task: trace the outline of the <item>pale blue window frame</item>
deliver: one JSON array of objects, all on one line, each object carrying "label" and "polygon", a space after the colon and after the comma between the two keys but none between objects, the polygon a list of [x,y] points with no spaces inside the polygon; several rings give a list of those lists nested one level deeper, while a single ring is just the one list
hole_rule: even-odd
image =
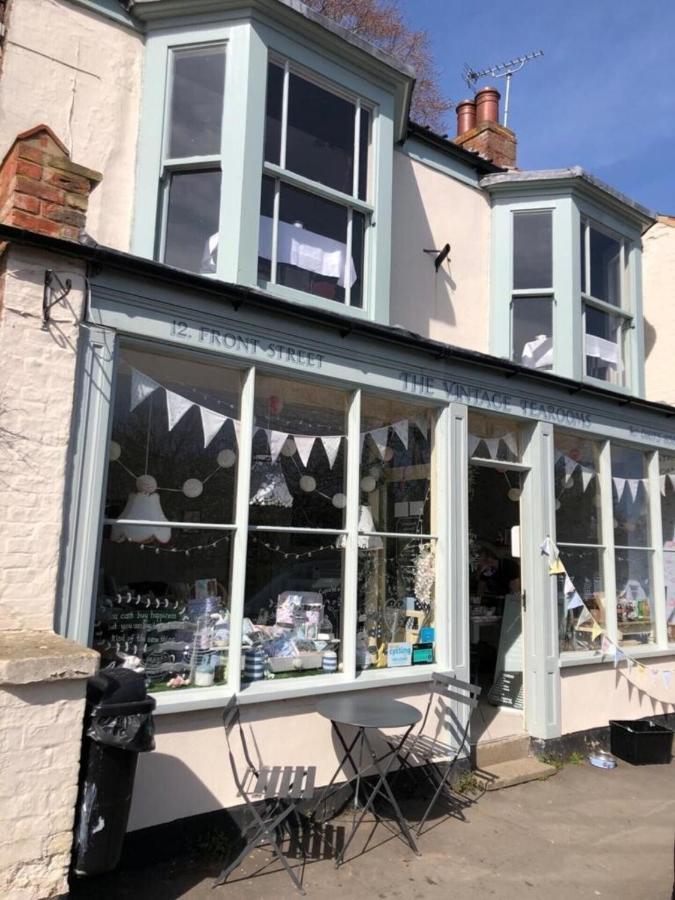
[{"label": "pale blue window frame", "polygon": [[[131,252],[147,258],[156,258],[163,211],[160,201],[160,180],[162,175],[169,59],[171,50],[199,45],[224,43],[226,48],[225,81],[220,160],[222,174],[218,258],[213,278],[259,288],[257,269],[267,66],[272,57],[286,59],[321,82],[336,85],[343,92],[362,99],[372,111],[371,130],[369,199],[365,203],[352,198],[353,208],[365,211],[371,218],[363,271],[363,308],[356,308],[275,284],[263,285],[269,292],[287,300],[352,317],[388,324],[391,240],[392,181],[394,142],[394,89],[374,75],[347,66],[339,57],[316,51],[299,38],[295,38],[258,20],[224,15],[216,22],[158,28],[147,35],[144,87],[139,140],[135,210]],[[302,177],[284,173],[284,178],[334,201],[330,188],[310,182],[304,186]],[[205,161],[199,158],[193,161],[197,167]]]}]

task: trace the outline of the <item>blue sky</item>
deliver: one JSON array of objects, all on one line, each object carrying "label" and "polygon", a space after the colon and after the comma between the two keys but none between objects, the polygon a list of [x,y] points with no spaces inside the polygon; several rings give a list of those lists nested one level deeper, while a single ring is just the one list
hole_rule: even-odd
[{"label": "blue sky", "polygon": [[[484,0],[480,3],[463,3],[444,0],[400,0],[409,25],[429,30],[444,92],[455,102],[470,94],[461,76],[465,61],[477,70],[540,48],[545,57],[529,63],[513,78],[510,122],[518,137],[518,165],[522,168],[552,168],[580,165],[636,200],[657,211],[675,214],[675,2],[671,0],[567,0],[555,3],[550,0]],[[454,111],[448,116],[448,134],[455,135]],[[503,78],[494,83],[502,90]],[[483,79],[479,87],[492,82]]]}]

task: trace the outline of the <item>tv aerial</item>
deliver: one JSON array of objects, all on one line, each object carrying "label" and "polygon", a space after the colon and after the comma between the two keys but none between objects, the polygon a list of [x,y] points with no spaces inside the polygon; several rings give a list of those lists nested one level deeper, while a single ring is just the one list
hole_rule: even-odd
[{"label": "tv aerial", "polygon": [[523,68],[526,63],[544,55],[543,50],[537,50],[511,60],[494,65],[479,71],[473,69],[466,63],[464,67],[463,76],[468,88],[472,91],[478,79],[489,76],[495,78],[505,77],[506,83],[503,126],[507,128],[508,120],[510,89],[512,76]]}]

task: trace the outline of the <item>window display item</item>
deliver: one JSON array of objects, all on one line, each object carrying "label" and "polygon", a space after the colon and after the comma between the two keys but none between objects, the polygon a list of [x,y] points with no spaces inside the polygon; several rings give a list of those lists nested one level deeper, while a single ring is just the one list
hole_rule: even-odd
[{"label": "window display item", "polygon": [[[132,519],[160,523],[168,521],[161,507],[159,494],[155,490],[157,482],[149,476],[142,476],[137,481],[138,492],[129,494],[126,504],[119,518],[124,519]],[[157,524],[141,525],[117,524],[112,526],[111,533],[111,540],[117,542],[128,540],[137,543],[143,543],[154,540],[162,544],[168,543],[171,538],[171,528]],[[141,489],[152,487],[150,491]]]},{"label": "window display item", "polygon": [[412,665],[432,664],[434,661],[434,656],[433,643],[420,643],[412,646]]},{"label": "window display item", "polygon": [[406,642],[389,643],[387,650],[387,667],[410,666],[412,661],[412,646]]},{"label": "window display item", "polygon": [[329,673],[337,673],[338,665],[337,653],[332,650],[328,650],[323,653],[322,667],[324,672]]},{"label": "window display item", "polygon": [[248,680],[252,681],[261,680],[265,677],[265,670],[266,662],[265,655],[261,649],[256,647],[246,648],[245,654],[244,677]]}]

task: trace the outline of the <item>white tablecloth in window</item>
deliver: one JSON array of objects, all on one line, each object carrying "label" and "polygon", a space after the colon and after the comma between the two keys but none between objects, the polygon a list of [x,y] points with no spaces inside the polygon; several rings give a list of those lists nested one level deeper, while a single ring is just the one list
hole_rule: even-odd
[{"label": "white tablecloth in window", "polygon": [[[292,265],[327,277],[336,278],[341,287],[345,287],[346,244],[297,226],[280,221],[278,230],[277,251],[278,262]],[[260,216],[259,257],[272,260],[272,249],[273,221],[270,217]],[[219,237],[217,233],[209,238],[205,247],[201,267],[202,273],[215,272]],[[350,286],[357,280],[356,270],[352,259],[350,263]]]},{"label": "white tablecloth in window", "polygon": [[553,364],[553,342],[551,337],[546,335],[537,335],[533,340],[526,343],[523,348],[521,355],[521,361],[522,365],[532,368],[550,368]]},{"label": "white tablecloth in window", "polygon": [[612,341],[587,333],[585,337],[585,350],[586,356],[598,359],[615,369],[619,367],[620,359],[619,345]]}]

